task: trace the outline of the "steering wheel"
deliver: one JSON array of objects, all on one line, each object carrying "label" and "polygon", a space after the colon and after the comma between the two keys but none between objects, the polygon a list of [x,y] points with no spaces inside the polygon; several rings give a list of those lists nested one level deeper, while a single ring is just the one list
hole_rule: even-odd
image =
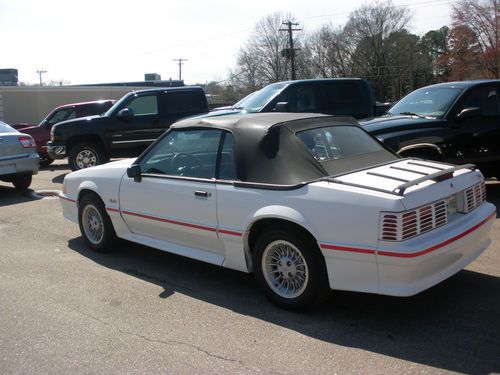
[{"label": "steering wheel", "polygon": [[182,175],[184,170],[187,168],[195,167],[200,165],[200,161],[198,157],[194,156],[193,154],[185,153],[176,153],[172,158],[170,162],[170,166],[172,170],[178,172]]}]

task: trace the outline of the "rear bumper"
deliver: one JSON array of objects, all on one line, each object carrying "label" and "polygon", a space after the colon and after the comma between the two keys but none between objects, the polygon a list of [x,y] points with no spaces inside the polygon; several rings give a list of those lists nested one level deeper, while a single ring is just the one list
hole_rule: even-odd
[{"label": "rear bumper", "polygon": [[409,296],[414,295],[431,287],[450,277],[464,268],[480,255],[491,244],[490,229],[496,217],[495,206],[489,203],[485,203],[459,221],[427,234],[425,239],[417,239],[410,241],[400,248],[386,248],[382,242],[376,252],[379,278],[379,293],[396,296]]},{"label": "rear bumper", "polygon": [[46,151],[49,156],[53,159],[61,159],[66,157],[66,147],[64,143],[58,143],[48,142],[46,147]]},{"label": "rear bumper", "polygon": [[7,158],[0,159],[0,178],[7,178],[14,177],[19,174],[37,174],[39,170],[39,155],[35,152],[31,152],[30,154],[19,157]]}]

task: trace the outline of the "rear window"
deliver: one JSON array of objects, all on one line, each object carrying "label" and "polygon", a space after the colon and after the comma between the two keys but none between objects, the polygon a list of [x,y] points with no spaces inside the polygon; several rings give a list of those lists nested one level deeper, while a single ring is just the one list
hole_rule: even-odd
[{"label": "rear window", "polygon": [[331,127],[325,127],[315,128],[297,132],[296,135],[308,149],[317,161],[319,161],[325,170],[331,175],[344,172],[350,169],[355,169],[362,168],[384,162],[399,158],[389,151],[363,130],[355,126],[333,126]]},{"label": "rear window", "polygon": [[11,127],[5,123],[4,123],[0,121],[0,133],[16,133],[18,132]]}]

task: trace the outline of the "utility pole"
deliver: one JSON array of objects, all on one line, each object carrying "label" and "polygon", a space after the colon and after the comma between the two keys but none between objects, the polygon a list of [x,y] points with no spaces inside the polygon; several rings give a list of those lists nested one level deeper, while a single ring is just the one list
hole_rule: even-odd
[{"label": "utility pole", "polygon": [[180,59],[173,59],[173,61],[177,61],[178,62],[179,70],[179,80],[182,80],[182,69],[183,61],[189,61],[186,59],[178,58]]},{"label": "utility pole", "polygon": [[42,74],[47,73],[47,71],[45,70],[37,70],[37,72],[39,75],[39,82],[41,87],[43,85],[42,78]]},{"label": "utility pole", "polygon": [[292,26],[298,26],[299,24],[298,23],[294,23],[290,21],[283,21],[282,24],[287,25],[287,29],[279,29],[279,31],[283,31],[288,32],[289,38],[289,49],[287,50],[282,51],[282,55],[283,55],[288,59],[290,59],[291,69],[291,79],[294,80],[296,79],[295,64],[295,51],[299,49],[294,49],[293,42],[293,31],[300,31],[303,29],[292,28]]}]

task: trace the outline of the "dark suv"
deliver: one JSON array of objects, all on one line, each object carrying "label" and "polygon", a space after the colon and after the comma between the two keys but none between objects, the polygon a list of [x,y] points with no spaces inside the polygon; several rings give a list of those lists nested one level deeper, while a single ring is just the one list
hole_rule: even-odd
[{"label": "dark suv", "polygon": [[62,158],[68,155],[68,162],[72,171],[105,163],[112,157],[132,157],[138,155],[173,123],[184,117],[209,112],[205,92],[199,87],[182,87],[145,90],[133,92],[126,95],[121,99],[103,115],[60,122],[51,129],[51,141],[47,143],[47,151],[52,158]]},{"label": "dark suv", "polygon": [[480,80],[474,81],[452,82],[433,85],[416,90],[404,97],[389,110],[385,116],[361,122],[364,128],[402,156],[411,156],[459,164],[468,163],[475,163],[489,173],[493,171],[500,160],[500,80]]},{"label": "dark suv", "polygon": [[232,106],[216,108],[211,112],[211,116],[225,115],[235,113],[275,112],[295,112],[322,113],[336,115],[352,116],[358,119],[372,117],[378,113],[372,90],[367,81],[357,78],[334,78],[332,79],[314,79],[278,82],[270,84],[259,90],[249,95]]}]

